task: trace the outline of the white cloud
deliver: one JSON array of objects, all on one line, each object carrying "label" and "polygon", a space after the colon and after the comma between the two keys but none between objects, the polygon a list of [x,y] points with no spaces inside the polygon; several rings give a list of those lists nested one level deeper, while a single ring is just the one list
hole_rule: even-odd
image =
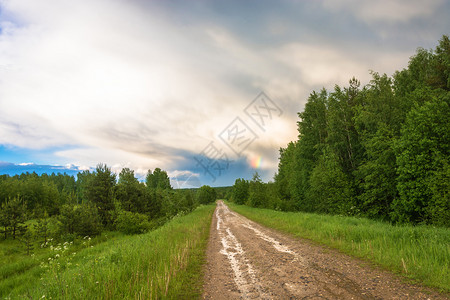
[{"label": "white cloud", "polygon": [[[47,147],[59,142],[44,138],[42,133],[46,133],[64,143],[71,141],[87,146],[110,146],[121,141],[98,137],[99,131],[113,124],[123,132],[131,134],[142,124],[152,129],[151,136],[143,136],[143,141],[150,137],[160,143],[173,146],[183,143],[188,148],[198,126],[208,121],[208,115],[219,111],[213,100],[218,93],[227,94],[226,89],[220,81],[211,80],[210,75],[194,69],[191,57],[186,57],[183,52],[196,44],[176,31],[167,21],[162,24],[151,15],[144,15],[136,8],[123,2],[116,1],[114,5],[101,1],[78,3],[73,1],[53,6],[50,1],[27,5],[28,1],[11,1],[3,4],[10,10],[14,11],[26,24],[9,30],[0,41],[1,60],[6,60],[14,69],[0,71],[2,120],[10,118],[23,125],[32,117],[41,118],[43,122],[30,121],[34,126],[21,146],[39,145],[39,147]],[[12,131],[5,128],[2,143],[17,143],[17,136],[5,131]]]},{"label": "white cloud", "polygon": [[400,22],[407,22],[415,18],[421,18],[430,17],[445,0],[431,0],[427,1],[419,0],[383,0],[379,1],[343,0],[338,1],[332,0],[323,0],[324,7],[335,11],[352,11],[355,17],[368,23],[391,22],[395,23]]},{"label": "white cloud", "polygon": [[406,65],[408,57],[410,53],[401,52],[381,53],[371,56],[372,52],[357,50],[349,53],[347,49],[334,48],[321,44],[290,43],[273,50],[273,57],[282,63],[290,66],[293,73],[297,73],[297,77],[307,86],[333,88],[334,84],[343,85],[347,85],[350,78],[355,77],[366,84],[371,78],[369,70],[378,71],[382,73],[392,74],[396,70],[400,69]]},{"label": "white cloud", "polygon": [[201,186],[202,185],[200,181],[200,174],[193,172],[185,170],[175,170],[173,171],[168,173],[169,179],[170,177],[171,186],[176,189],[185,188],[197,188]]},{"label": "white cloud", "polygon": [[[284,111],[283,116],[268,127],[268,132],[248,149],[247,156],[265,155],[264,167],[276,169],[278,148],[296,137],[296,114],[303,106],[311,90],[325,86],[330,89],[335,84],[346,84],[352,75],[364,81],[369,79],[368,69],[390,73],[406,64],[409,54],[375,49],[359,49],[351,53],[332,43],[309,43],[299,40],[286,40],[276,43],[256,44],[226,26],[197,18],[191,23],[173,22],[179,16],[160,12],[155,1],[140,7],[137,2],[121,0],[62,1],[0,0],[2,10],[0,42],[0,143],[35,149],[62,146],[66,149],[55,153],[56,157],[79,166],[93,166],[103,161],[119,169],[127,165],[143,177],[148,169],[160,168],[178,170],[178,163],[186,159],[183,153],[198,153],[230,123],[261,90],[265,90]],[[377,4],[360,3],[347,0],[338,5],[328,1],[323,2],[329,10],[338,11],[349,8],[367,21],[397,20],[402,22],[420,15],[428,15],[440,4],[436,0],[427,9],[419,10],[423,5],[417,4],[411,9],[403,2],[388,5],[395,11],[395,5],[406,11],[404,18],[386,12]],[[281,20],[271,35],[285,32],[290,26],[289,20]]]}]

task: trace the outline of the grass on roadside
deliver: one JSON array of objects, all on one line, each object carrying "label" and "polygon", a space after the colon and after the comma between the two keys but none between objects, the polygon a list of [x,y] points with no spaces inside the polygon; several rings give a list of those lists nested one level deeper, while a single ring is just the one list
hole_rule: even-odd
[{"label": "grass on roadside", "polygon": [[0,299],[7,297],[13,290],[16,294],[27,290],[33,284],[40,280],[48,267],[54,262],[56,262],[55,257],[65,257],[70,254],[78,252],[88,247],[93,247],[106,241],[123,237],[123,234],[116,232],[106,232],[100,236],[93,238],[86,237],[83,239],[77,239],[73,242],[61,242],[49,240],[45,246],[34,243],[31,255],[26,255],[26,248],[18,239],[14,240],[10,239],[1,241],[0,244]]},{"label": "grass on roadside", "polygon": [[364,258],[388,269],[401,274],[411,279],[439,289],[445,292],[450,292],[450,228],[437,228],[430,226],[394,226],[387,223],[361,218],[334,216],[295,212],[282,212],[266,209],[258,209],[226,202],[230,208],[252,220],[266,226],[300,237],[309,239],[332,247],[354,256]]},{"label": "grass on roadside", "polygon": [[132,236],[122,236],[73,253],[69,251],[57,257],[53,256],[45,262],[45,257],[32,269],[27,270],[22,274],[32,276],[30,272],[38,272],[38,279],[11,291],[9,295],[11,299],[31,298],[36,299],[149,299],[164,298],[191,299],[200,297],[202,290],[202,268],[205,258],[205,254],[211,219],[215,206],[207,205],[198,208],[188,215],[175,218],[163,226],[151,232],[145,234]]}]

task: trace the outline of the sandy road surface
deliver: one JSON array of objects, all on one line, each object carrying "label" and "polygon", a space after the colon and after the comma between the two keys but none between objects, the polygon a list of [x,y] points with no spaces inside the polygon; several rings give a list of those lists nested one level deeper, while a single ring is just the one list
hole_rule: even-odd
[{"label": "sandy road surface", "polygon": [[207,256],[208,261],[206,269],[204,292],[203,299],[449,299],[444,296],[423,288],[403,283],[399,278],[387,272],[376,269],[359,260],[351,258],[336,251],[321,247],[304,240],[294,239],[270,229],[261,226],[230,210],[223,202],[219,201],[213,218]]}]

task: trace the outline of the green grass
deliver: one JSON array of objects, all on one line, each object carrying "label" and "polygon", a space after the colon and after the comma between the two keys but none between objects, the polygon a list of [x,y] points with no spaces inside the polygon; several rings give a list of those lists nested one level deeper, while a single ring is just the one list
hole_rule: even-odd
[{"label": "green grass", "polygon": [[[81,245],[79,251],[74,251],[71,244],[65,252],[62,246],[53,250],[39,249],[34,257],[27,257],[22,254],[11,254],[12,261],[0,268],[0,292],[1,298],[21,299],[25,298],[36,299],[44,298],[61,299],[146,299],[167,298],[187,299],[200,298],[203,278],[202,268],[205,260],[205,254],[211,219],[215,205],[200,206],[190,214],[175,218],[158,229],[142,235],[126,236],[117,234],[94,245]],[[2,245],[6,250],[8,245]]]},{"label": "green grass", "polygon": [[266,209],[257,209],[242,205],[237,205],[227,202],[230,208],[254,221],[264,225],[298,237],[306,238],[338,249],[345,253],[368,260],[409,278],[416,282],[421,282],[426,285],[446,292],[450,292],[450,228],[437,228],[429,226],[394,226],[390,224],[362,218],[323,215],[294,212],[282,212]]},{"label": "green grass", "polygon": [[[63,257],[70,253],[77,252],[88,247],[103,243],[108,239],[111,240],[123,236],[122,234],[114,232],[110,232],[90,240],[86,239],[77,240],[73,243],[66,244],[67,251],[62,251],[64,248],[64,242],[59,243],[52,241],[48,243],[48,247],[41,248],[39,243],[34,243],[31,257],[26,254],[25,246],[20,241],[11,239],[0,242],[0,299],[4,299],[8,295],[14,290],[16,294],[26,290],[30,287],[30,283],[38,282],[47,269],[41,266],[41,262],[47,262],[57,254]],[[61,251],[52,250],[51,245],[56,249],[61,248]]]}]

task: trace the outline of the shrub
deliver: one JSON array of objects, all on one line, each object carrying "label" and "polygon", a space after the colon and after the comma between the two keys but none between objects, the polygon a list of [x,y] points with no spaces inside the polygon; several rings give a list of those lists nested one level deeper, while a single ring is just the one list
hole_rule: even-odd
[{"label": "shrub", "polygon": [[199,188],[197,195],[198,203],[201,204],[208,204],[214,202],[216,199],[216,191],[211,187],[207,185],[205,185]]},{"label": "shrub", "polygon": [[119,211],[115,222],[116,228],[120,231],[126,234],[136,234],[145,233],[153,227],[149,221],[147,216],[143,214],[130,212],[131,211]]}]

